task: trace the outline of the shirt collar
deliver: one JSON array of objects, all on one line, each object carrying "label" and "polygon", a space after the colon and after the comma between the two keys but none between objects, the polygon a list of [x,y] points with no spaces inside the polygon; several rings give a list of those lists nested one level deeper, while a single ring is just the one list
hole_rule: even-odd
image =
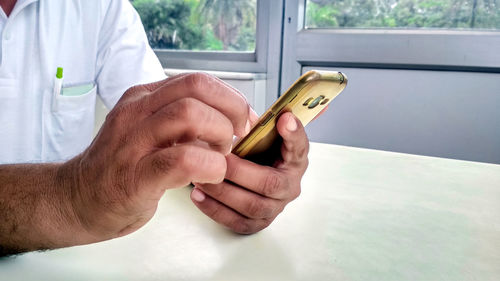
[{"label": "shirt collar", "polygon": [[40,0],[17,0],[16,4],[12,12],[9,17],[13,17],[23,9],[30,5],[31,4],[35,2],[37,2]]},{"label": "shirt collar", "polygon": [[6,20],[7,18],[7,17],[3,9],[4,8],[0,8],[0,20]]}]

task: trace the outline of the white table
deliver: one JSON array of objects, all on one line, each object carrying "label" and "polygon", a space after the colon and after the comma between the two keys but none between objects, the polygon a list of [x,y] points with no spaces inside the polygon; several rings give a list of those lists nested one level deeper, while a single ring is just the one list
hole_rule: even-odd
[{"label": "white table", "polygon": [[199,212],[190,201],[188,188],[167,191],[153,220],[138,232],[123,238],[101,243],[41,253],[32,253],[13,258],[0,260],[0,280],[296,280],[500,280],[500,165],[485,164],[312,143],[309,169],[303,181],[303,194],[285,210],[269,228],[255,235],[247,236],[236,235],[215,224]]}]

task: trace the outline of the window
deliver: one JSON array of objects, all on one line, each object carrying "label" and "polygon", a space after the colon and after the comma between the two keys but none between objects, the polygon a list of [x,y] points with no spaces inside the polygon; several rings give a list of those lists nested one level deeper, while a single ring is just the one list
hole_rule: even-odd
[{"label": "window", "polygon": [[325,69],[345,72],[349,78],[349,85],[323,117],[306,128],[311,140],[346,145],[428,155],[498,163],[498,146],[491,145],[499,143],[498,126],[499,113],[497,109],[500,99],[499,75],[500,71],[500,9],[498,0],[285,0],[284,40],[281,85],[282,92],[303,72],[312,69]]},{"label": "window", "polygon": [[[282,91],[300,75],[303,66],[359,67],[366,68],[437,70],[500,72],[500,57],[497,50],[500,45],[500,9],[498,0],[346,0],[287,0],[285,9],[284,42],[283,56],[295,60],[283,60],[281,79]],[[411,4],[414,8],[398,21],[389,17]]]},{"label": "window", "polygon": [[307,128],[312,139],[342,144],[472,160],[491,161],[491,155],[497,155],[494,144],[498,143],[498,129],[487,120],[498,120],[498,74],[500,70],[500,0],[133,0],[132,3],[140,13],[151,43],[163,66],[172,70],[196,70],[215,71],[239,77],[239,81],[250,79],[257,81],[250,89],[250,100],[262,110],[271,105],[279,94],[284,92],[303,72],[313,68],[345,71],[350,79],[350,85],[327,115]]},{"label": "window", "polygon": [[279,87],[282,39],[282,23],[284,7],[284,1],[272,0],[129,0],[141,16],[149,40],[163,67],[172,72],[185,70],[192,71],[235,72],[237,77],[252,77],[256,80],[265,81],[265,91],[259,90],[259,95],[265,97],[265,105],[271,105],[278,95]]},{"label": "window", "polygon": [[306,28],[433,28],[456,29],[500,29],[500,2],[493,0],[339,0],[307,0],[306,15]]},{"label": "window", "polygon": [[151,46],[155,49],[229,51],[245,51],[254,52],[256,44],[256,21],[257,7],[256,0],[133,0],[132,3],[140,15],[144,25]]},{"label": "window", "polygon": [[[273,0],[129,0],[140,15],[150,42],[163,66],[170,69],[180,69],[214,71],[256,73],[263,74],[268,73],[269,61],[280,60],[279,56],[268,59],[268,53],[276,53],[280,48],[282,2]],[[278,41],[269,41],[271,37],[276,37]]]}]

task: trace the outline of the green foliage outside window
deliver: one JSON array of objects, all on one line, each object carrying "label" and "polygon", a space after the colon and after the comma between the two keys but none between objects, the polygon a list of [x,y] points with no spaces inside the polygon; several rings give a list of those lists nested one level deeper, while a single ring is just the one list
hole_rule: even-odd
[{"label": "green foliage outside window", "polygon": [[[130,0],[140,15],[152,47],[162,49],[250,51],[255,51],[256,35],[256,0]],[[311,28],[396,28],[495,29],[500,29],[500,0],[307,0],[306,13],[306,27]]]},{"label": "green foliage outside window", "polygon": [[256,0],[131,0],[132,4],[140,15],[150,43],[153,48],[166,49],[205,50],[250,51],[255,50],[256,32]]},{"label": "green foliage outside window", "polygon": [[306,8],[306,26],[310,28],[383,28],[389,27],[394,28],[417,28],[472,29],[500,29],[500,0],[308,0]]}]

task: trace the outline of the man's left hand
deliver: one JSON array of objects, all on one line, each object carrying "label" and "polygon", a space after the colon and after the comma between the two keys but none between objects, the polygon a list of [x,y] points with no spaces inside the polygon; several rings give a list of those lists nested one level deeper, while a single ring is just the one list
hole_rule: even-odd
[{"label": "man's left hand", "polygon": [[292,113],[284,113],[277,122],[277,129],[283,140],[281,151],[281,159],[272,167],[259,165],[231,154],[226,157],[227,162],[226,181],[218,184],[196,184],[191,194],[191,199],[202,212],[217,222],[238,233],[249,234],[257,232],[267,227],[283,210],[287,204],[299,196],[301,189],[300,185],[301,179],[307,168],[309,144],[304,128],[300,121],[296,119]]}]

